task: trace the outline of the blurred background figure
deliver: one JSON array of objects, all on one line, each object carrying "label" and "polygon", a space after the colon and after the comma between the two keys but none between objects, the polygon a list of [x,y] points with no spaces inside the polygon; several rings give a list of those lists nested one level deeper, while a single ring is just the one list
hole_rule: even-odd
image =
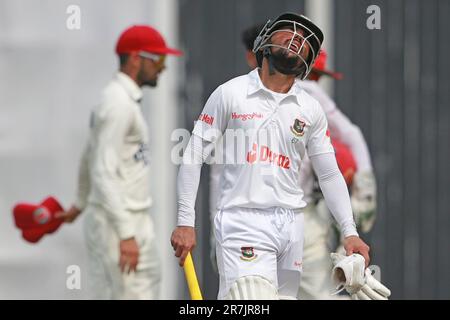
[{"label": "blurred background figure", "polygon": [[[73,201],[80,155],[88,137],[90,111],[99,101],[100,92],[115,74],[118,67],[118,59],[114,52],[118,37],[129,25],[150,23],[163,34],[167,43],[177,47],[177,1],[156,1],[138,0],[128,4],[121,1],[76,1],[80,14],[80,29],[68,29],[66,22],[74,14],[67,12],[73,1],[44,0],[39,3],[7,0],[0,3],[0,104],[0,212],[0,283],[0,299],[89,299],[88,258],[82,227],[87,216],[83,214],[70,227],[63,225],[54,233],[45,237],[36,245],[25,244],[14,225],[11,212],[13,204],[24,200],[37,204],[45,195],[55,195],[67,210]],[[168,239],[175,217],[167,213],[175,212],[174,178],[176,166],[171,162],[170,153],[171,149],[170,134],[178,126],[176,113],[177,103],[177,76],[181,59],[169,59],[165,61],[167,68],[160,76],[158,87],[142,92],[142,111],[145,122],[149,122],[148,131],[148,145],[150,156],[150,183],[147,188],[154,200],[150,210],[154,225],[153,242],[157,245],[162,272],[159,299],[180,299],[186,295],[180,288],[184,282],[172,255],[163,254],[170,251],[170,243],[161,239]],[[134,61],[140,60],[147,65],[153,64],[148,58],[134,57]],[[78,277],[79,286],[71,286],[74,276]],[[113,249],[119,254],[119,246]],[[13,124],[20,124],[21,130]]]},{"label": "blurred background figure", "polygon": [[141,109],[142,87],[156,87],[159,75],[165,68],[165,55],[181,55],[180,51],[168,47],[160,33],[154,28],[144,25],[135,25],[125,30],[117,41],[116,50],[121,68],[102,93],[101,102],[91,113],[89,138],[82,156],[79,171],[77,199],[69,210],[58,215],[68,222],[73,222],[82,212],[86,212],[85,232],[89,263],[89,285],[93,299],[159,299],[161,268],[153,221],[148,211],[152,203],[149,187],[149,165],[148,128]]},{"label": "blurred background figure", "polygon": [[241,32],[241,38],[242,42],[244,45],[246,50],[245,53],[245,57],[248,65],[251,70],[255,69],[258,65],[256,58],[256,56],[253,52],[254,43],[256,38],[259,34],[264,26],[264,24],[259,24],[250,27]]},{"label": "blurred background figure", "polygon": [[[355,160],[355,166],[348,172],[344,171],[344,159],[336,152],[336,156],[338,164],[350,190],[353,213],[359,232],[366,233],[371,229],[375,218],[376,200],[376,183],[367,144],[359,128],[348,119],[338,108],[334,102],[323,89],[319,86],[318,82],[323,75],[330,76],[335,79],[341,79],[342,75],[326,70],[327,53],[322,49],[307,79],[301,83],[302,88],[319,102],[325,112],[331,137],[335,150],[339,147],[349,149],[349,155]],[[319,187],[309,159],[305,159],[301,168],[302,178],[302,184],[305,191],[305,200],[308,204],[305,210],[305,235],[304,270],[298,294],[300,299],[333,299],[337,296],[330,296],[333,291],[329,277],[332,267],[329,253],[337,251],[345,254],[341,245],[342,236],[338,236],[338,243],[331,241],[335,223],[331,218],[320,190],[315,192]]]}]

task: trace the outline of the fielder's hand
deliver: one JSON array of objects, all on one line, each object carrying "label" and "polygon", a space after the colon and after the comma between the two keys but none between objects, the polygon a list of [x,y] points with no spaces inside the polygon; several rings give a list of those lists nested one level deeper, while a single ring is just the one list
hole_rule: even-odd
[{"label": "fielder's hand", "polygon": [[185,226],[178,226],[173,232],[171,238],[171,244],[175,252],[176,257],[180,258],[179,265],[182,267],[184,264],[187,254],[195,248],[196,244],[196,239],[195,230],[193,227]]},{"label": "fielder's hand", "polygon": [[364,269],[364,258],[358,254],[353,254],[347,257],[343,255],[335,253],[331,253],[331,258],[334,266],[332,272],[332,278],[338,292],[344,289],[350,294],[353,300],[387,300],[391,293],[390,290],[373,277],[370,269]]},{"label": "fielder's hand", "polygon": [[365,262],[365,267],[369,266],[370,260],[369,254],[370,248],[366,243],[365,243],[357,236],[348,236],[350,237],[345,238],[343,242],[343,245],[347,256],[351,255],[354,253],[359,253],[364,258]]},{"label": "fielder's hand", "polygon": [[122,273],[126,272],[128,274],[133,271],[136,271],[138,263],[139,257],[139,248],[137,243],[134,237],[133,238],[122,240],[120,242],[120,254],[119,265]]},{"label": "fielder's hand", "polygon": [[60,218],[64,220],[64,222],[69,223],[71,223],[80,215],[81,211],[81,210],[74,206],[73,206],[67,211],[60,211],[55,213],[55,218]]}]

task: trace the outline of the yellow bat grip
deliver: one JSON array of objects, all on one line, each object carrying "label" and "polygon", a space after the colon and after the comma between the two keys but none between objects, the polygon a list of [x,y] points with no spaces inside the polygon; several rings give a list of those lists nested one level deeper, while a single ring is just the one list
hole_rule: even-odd
[{"label": "yellow bat grip", "polygon": [[192,300],[203,300],[198,281],[196,274],[194,265],[192,257],[190,253],[188,253],[184,265],[184,270],[189,290],[190,294]]}]

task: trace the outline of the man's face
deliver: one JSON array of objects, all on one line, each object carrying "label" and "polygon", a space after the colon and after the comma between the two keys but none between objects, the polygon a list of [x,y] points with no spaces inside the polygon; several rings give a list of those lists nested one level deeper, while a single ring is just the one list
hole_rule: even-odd
[{"label": "man's face", "polygon": [[157,86],[158,77],[161,72],[165,69],[165,56],[161,55],[150,58],[141,56],[141,62],[140,69],[138,75],[138,79],[142,86],[146,86],[155,87]]},{"label": "man's face", "polygon": [[305,60],[307,60],[310,50],[311,50],[309,45],[304,39],[304,30],[298,29],[294,32],[294,26],[286,26],[279,30],[275,31],[271,37],[271,41],[273,44],[281,46],[290,49],[288,54],[289,58],[294,57],[296,52]]}]

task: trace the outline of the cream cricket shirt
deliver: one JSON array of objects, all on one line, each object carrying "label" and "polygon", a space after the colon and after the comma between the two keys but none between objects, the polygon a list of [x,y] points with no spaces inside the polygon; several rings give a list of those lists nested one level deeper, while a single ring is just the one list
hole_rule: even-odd
[{"label": "cream cricket shirt", "polygon": [[138,101],[142,98],[142,91],[133,80],[123,73],[119,72],[103,91],[101,104],[94,108],[91,117],[89,140],[85,149],[80,166],[78,196],[76,206],[83,210],[88,203],[102,206],[110,215],[111,220],[121,239],[133,237],[135,232],[133,222],[130,218],[134,211],[141,211],[151,206],[152,201],[149,193],[148,140],[148,130]]},{"label": "cream cricket shirt", "polygon": [[[192,132],[208,141],[219,141],[219,137],[223,133],[224,153],[224,162],[223,171],[220,181],[218,209],[226,209],[234,207],[261,208],[280,207],[294,209],[302,208],[306,205],[302,198],[304,193],[300,187],[300,168],[305,154],[312,156],[323,153],[333,153],[334,151],[327,133],[327,121],[321,105],[295,83],[287,94],[279,94],[266,89],[260,79],[257,68],[248,74],[233,79],[218,87],[209,98]],[[245,143],[236,142],[235,136],[245,135]]]}]

